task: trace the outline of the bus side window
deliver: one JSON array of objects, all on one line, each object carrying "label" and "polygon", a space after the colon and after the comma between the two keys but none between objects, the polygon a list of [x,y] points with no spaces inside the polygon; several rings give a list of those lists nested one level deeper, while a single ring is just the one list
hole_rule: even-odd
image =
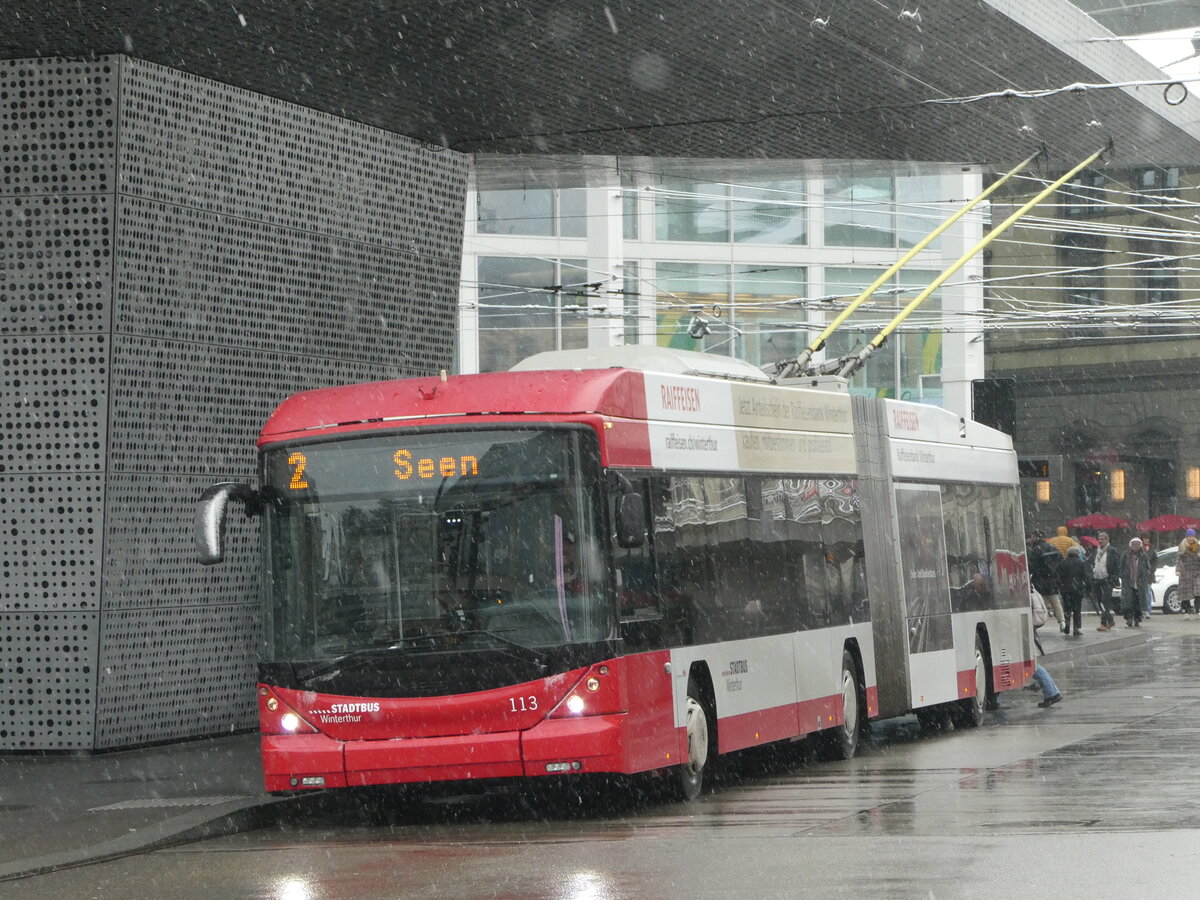
[{"label": "bus side window", "polygon": [[820,541],[804,542],[801,556],[804,572],[804,580],[806,588],[806,628],[824,628],[833,624],[829,589],[826,579],[828,565],[823,546]]},{"label": "bus side window", "polygon": [[753,634],[780,634],[800,628],[795,613],[795,595],[803,590],[803,578],[797,575],[798,567],[788,557],[779,520],[782,516],[780,479],[767,479],[761,476],[747,476],[745,480],[746,512],[746,539],[742,553],[745,559],[742,581],[746,595],[746,611],[757,618]]},{"label": "bus side window", "polygon": [[845,548],[835,543],[827,542],[823,544],[826,582],[828,588],[830,625],[841,625],[848,624],[850,602],[849,583],[841,564],[846,557]]}]

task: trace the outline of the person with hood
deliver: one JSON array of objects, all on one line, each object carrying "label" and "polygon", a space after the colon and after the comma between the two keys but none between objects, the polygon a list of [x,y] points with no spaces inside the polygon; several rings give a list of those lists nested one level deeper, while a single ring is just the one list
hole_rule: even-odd
[{"label": "person with hood", "polygon": [[1081,546],[1075,540],[1068,535],[1068,528],[1065,526],[1059,526],[1056,530],[1056,536],[1047,540],[1047,543],[1054,547],[1065,560],[1071,548]]},{"label": "person with hood", "polygon": [[1033,587],[1042,597],[1048,609],[1062,629],[1065,623],[1059,594],[1060,588],[1058,570],[1062,557],[1054,547],[1044,540],[1041,531],[1034,530],[1027,536],[1027,563],[1030,581]]},{"label": "person with hood", "polygon": [[1110,544],[1109,534],[1101,532],[1097,535],[1098,545],[1090,557],[1092,598],[1101,621],[1097,631],[1110,631],[1115,625],[1113,593],[1119,583],[1119,567],[1118,550]]},{"label": "person with hood", "polygon": [[1144,593],[1152,578],[1152,572],[1149,555],[1144,551],[1142,541],[1138,538],[1133,538],[1129,544],[1129,549],[1123,554],[1120,564],[1120,575],[1122,586],[1122,609],[1127,627],[1140,627],[1142,619],[1143,599]]},{"label": "person with hood", "polygon": [[1188,528],[1184,539],[1179,546],[1175,571],[1179,579],[1177,589],[1183,615],[1190,616],[1200,615],[1200,542],[1197,538],[1195,529]]},{"label": "person with hood", "polygon": [[1082,623],[1081,619],[1083,599],[1090,586],[1089,572],[1082,547],[1074,546],[1069,549],[1067,556],[1061,563],[1059,569],[1060,590],[1066,621],[1063,627],[1063,634],[1070,634],[1072,627],[1075,636],[1082,636]]},{"label": "person with hood", "polygon": [[1157,579],[1157,554],[1152,545],[1152,535],[1146,531],[1142,531],[1139,535],[1143,548],[1143,552],[1148,558],[1151,576],[1146,582],[1143,589],[1143,618],[1148,619],[1151,615],[1153,599],[1152,585]]}]

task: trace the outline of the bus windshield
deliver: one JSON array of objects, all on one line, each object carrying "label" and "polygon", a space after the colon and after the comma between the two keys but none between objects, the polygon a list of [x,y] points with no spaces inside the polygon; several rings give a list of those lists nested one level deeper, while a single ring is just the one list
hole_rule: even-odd
[{"label": "bus windshield", "polygon": [[589,428],[560,427],[529,430],[414,431],[285,446],[265,452],[263,475],[267,502],[268,566],[271,595],[267,661],[323,660],[359,653],[408,652],[457,646],[514,650],[610,640],[615,627],[614,607],[599,542],[599,457],[597,440]]}]

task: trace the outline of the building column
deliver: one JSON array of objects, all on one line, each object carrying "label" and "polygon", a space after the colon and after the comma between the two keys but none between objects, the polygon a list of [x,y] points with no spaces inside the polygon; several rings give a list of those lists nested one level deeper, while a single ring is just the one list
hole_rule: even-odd
[{"label": "building column", "polygon": [[[951,330],[944,335],[942,369],[943,407],[963,418],[972,418],[972,381],[984,377],[984,340],[979,315],[984,308],[983,269],[983,254],[975,254],[941,290],[944,325]],[[985,214],[973,211],[942,234],[944,259],[952,263],[983,237]],[[946,195],[959,197],[963,203],[982,192],[982,174],[974,168],[957,176],[945,176]]]},{"label": "building column", "polygon": [[586,195],[588,282],[600,282],[599,290],[589,290],[588,346],[592,348],[623,345],[624,341],[624,265],[622,192],[615,158],[609,158],[598,170],[603,173],[603,183],[587,186]]},{"label": "building column", "polygon": [[[479,340],[480,322],[478,268],[478,257],[476,253],[462,252],[459,300],[459,334],[457,360],[457,372],[461,374],[474,374],[479,372]],[[466,236],[473,236],[476,231],[478,203],[478,192],[472,182],[466,193],[464,216]]]}]

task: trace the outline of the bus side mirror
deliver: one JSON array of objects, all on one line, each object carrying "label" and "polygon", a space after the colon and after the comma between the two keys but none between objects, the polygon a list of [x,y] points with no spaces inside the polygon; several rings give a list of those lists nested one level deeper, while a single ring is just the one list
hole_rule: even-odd
[{"label": "bus side mirror", "polygon": [[626,492],[619,495],[616,510],[616,520],[615,527],[618,546],[628,549],[639,547],[644,543],[646,527],[645,509],[642,496],[634,492]]},{"label": "bus side mirror", "polygon": [[224,537],[227,508],[230,500],[239,500],[247,505],[247,514],[258,513],[260,496],[250,484],[226,482],[213,485],[204,491],[197,505],[194,534],[198,560],[201,564],[210,565],[222,562],[224,555]]}]

